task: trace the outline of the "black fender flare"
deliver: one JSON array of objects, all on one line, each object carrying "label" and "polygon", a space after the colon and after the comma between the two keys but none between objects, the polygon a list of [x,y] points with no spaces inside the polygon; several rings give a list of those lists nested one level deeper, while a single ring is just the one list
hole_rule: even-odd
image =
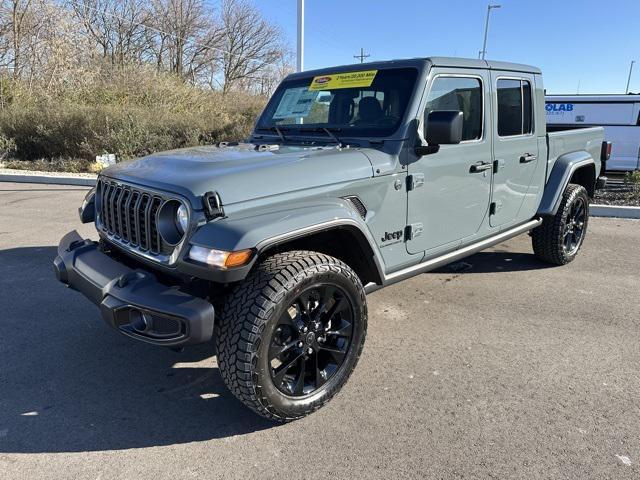
[{"label": "black fender flare", "polygon": [[540,215],[556,215],[563,194],[570,180],[575,172],[580,169],[590,165],[595,165],[595,161],[587,151],[577,151],[561,155],[554,164],[551,172],[545,186],[544,192],[537,214]]},{"label": "black fender flare", "polygon": [[257,258],[264,252],[273,247],[320,233],[339,229],[348,230],[371,254],[371,260],[379,278],[384,279],[383,261],[378,248],[365,222],[349,201],[342,199],[324,199],[320,202],[304,202],[294,206],[282,204],[279,208],[260,209],[234,214],[230,212],[229,217],[217,219],[199,227],[190,239],[190,244],[227,251],[235,251],[253,248],[256,252],[250,265],[243,269],[246,275]]}]

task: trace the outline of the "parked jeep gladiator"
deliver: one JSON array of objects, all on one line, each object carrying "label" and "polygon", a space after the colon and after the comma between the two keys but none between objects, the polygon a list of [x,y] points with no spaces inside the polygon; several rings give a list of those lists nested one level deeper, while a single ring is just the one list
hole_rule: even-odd
[{"label": "parked jeep gladiator", "polygon": [[165,152],[118,164],[104,170],[78,210],[82,223],[95,222],[100,241],[83,240],[75,230],[62,238],[54,264],[57,278],[97,304],[105,321],[126,336],[157,345],[173,347],[215,341],[221,377],[236,397],[260,415],[280,421],[294,420],[321,407],[343,387],[362,353],[367,326],[367,293],[444,265],[529,231],[535,253],[541,260],[561,266],[574,260],[586,236],[590,198],[606,179],[602,175],[610,150],[599,127],[547,133],[542,75],[539,69],[519,64],[448,58],[426,58],[344,66],[289,75],[278,87],[245,143],[224,143]]}]

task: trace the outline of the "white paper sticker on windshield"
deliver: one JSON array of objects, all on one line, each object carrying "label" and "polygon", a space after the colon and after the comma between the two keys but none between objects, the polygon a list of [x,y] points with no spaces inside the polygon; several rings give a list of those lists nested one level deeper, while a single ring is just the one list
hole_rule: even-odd
[{"label": "white paper sticker on windshield", "polygon": [[319,93],[318,91],[308,91],[307,87],[296,88],[288,89],[285,91],[273,117],[274,119],[278,119],[294,117],[304,117],[308,116],[315,101]]}]

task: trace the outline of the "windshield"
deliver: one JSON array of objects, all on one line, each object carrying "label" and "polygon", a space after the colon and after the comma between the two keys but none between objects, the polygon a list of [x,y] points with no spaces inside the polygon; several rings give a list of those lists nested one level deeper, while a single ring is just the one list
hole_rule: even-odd
[{"label": "windshield", "polygon": [[397,129],[403,117],[413,90],[417,75],[417,70],[413,68],[357,71],[326,75],[286,81],[280,85],[267,106],[256,127],[256,131],[272,131],[278,134],[314,132],[327,136],[327,132],[339,132],[336,136],[375,137],[388,136]]}]

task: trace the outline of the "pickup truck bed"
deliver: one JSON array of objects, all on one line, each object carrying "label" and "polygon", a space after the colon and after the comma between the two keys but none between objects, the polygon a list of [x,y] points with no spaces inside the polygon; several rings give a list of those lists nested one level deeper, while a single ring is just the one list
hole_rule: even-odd
[{"label": "pickup truck bed", "polygon": [[547,125],[548,150],[547,171],[547,180],[555,163],[559,156],[572,152],[585,151],[593,158],[600,158],[602,146],[604,139],[604,129],[601,127],[592,127],[572,129],[567,129],[559,128]]}]

